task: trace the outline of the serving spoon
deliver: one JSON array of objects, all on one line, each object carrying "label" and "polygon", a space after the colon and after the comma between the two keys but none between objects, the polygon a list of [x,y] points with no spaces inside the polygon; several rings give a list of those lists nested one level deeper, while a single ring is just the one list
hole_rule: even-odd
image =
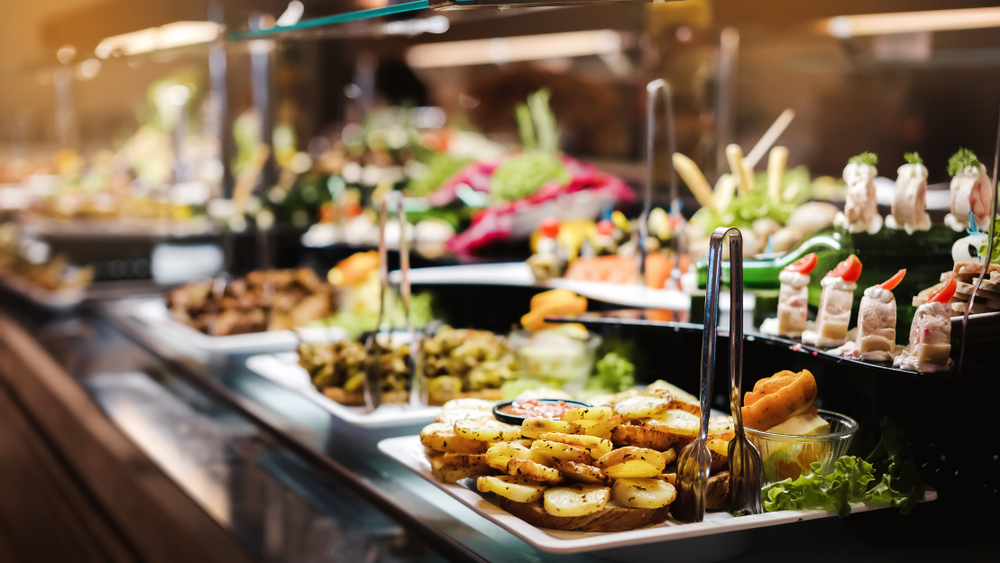
[{"label": "serving spoon", "polygon": [[[678,457],[677,486],[677,498],[671,507],[671,516],[686,523],[704,521],[711,454],[707,444],[716,354],[719,296],[721,288],[722,242],[729,234],[731,267],[730,352],[730,383],[735,389],[730,396],[739,397],[738,383],[742,373],[742,328],[743,306],[742,275],[742,238],[739,230],[733,227],[718,227],[710,238],[708,257],[709,262],[703,334],[700,399],[701,421],[698,437],[683,449]],[[731,460],[730,487],[730,498],[733,498],[733,488],[748,492],[740,495],[752,494],[754,479],[746,479],[747,472],[755,472],[757,502],[759,507],[760,497],[760,457],[755,448],[746,440],[739,411],[734,410],[734,421],[737,426],[737,436],[730,444],[730,460],[734,459],[733,442],[737,442],[735,454],[741,458],[735,471]],[[756,453],[756,463],[743,461],[748,457],[752,458]]]}]

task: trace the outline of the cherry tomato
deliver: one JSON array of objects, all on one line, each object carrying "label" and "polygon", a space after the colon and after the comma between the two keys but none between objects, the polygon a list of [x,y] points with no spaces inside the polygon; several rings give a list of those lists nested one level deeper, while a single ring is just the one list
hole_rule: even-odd
[{"label": "cherry tomato", "polygon": [[861,274],[862,268],[862,263],[853,253],[849,258],[842,262],[833,270],[826,275],[829,277],[840,277],[846,282],[853,282],[857,281]]},{"label": "cherry tomato", "polygon": [[319,212],[320,221],[326,223],[331,223],[336,221],[337,215],[337,211],[335,207],[330,203],[326,203],[321,206]]},{"label": "cherry tomato", "polygon": [[906,273],[906,269],[901,269],[887,281],[882,283],[877,286],[883,289],[891,291],[901,282],[904,277]]},{"label": "cherry tomato", "polygon": [[803,274],[807,274],[811,273],[817,264],[818,259],[816,253],[809,253],[790,265],[784,268],[783,271],[791,272],[795,272]]},{"label": "cherry tomato", "polygon": [[955,293],[957,286],[955,279],[949,279],[945,286],[938,291],[928,299],[928,302],[948,303]]},{"label": "cherry tomato", "polygon": [[344,204],[343,209],[344,216],[348,218],[352,218],[357,216],[361,214],[362,210],[360,203],[354,201],[350,201]]},{"label": "cherry tomato", "polygon": [[615,227],[612,221],[608,220],[603,220],[597,223],[596,228],[597,232],[602,235],[607,236],[611,235]]},{"label": "cherry tomato", "polygon": [[539,232],[542,237],[554,238],[558,236],[560,229],[560,221],[555,217],[550,216],[543,219],[539,228]]}]

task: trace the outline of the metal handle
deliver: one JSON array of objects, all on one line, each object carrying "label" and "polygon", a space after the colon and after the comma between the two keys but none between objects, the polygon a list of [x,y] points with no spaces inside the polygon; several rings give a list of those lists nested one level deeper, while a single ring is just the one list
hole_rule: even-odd
[{"label": "metal handle", "polygon": [[400,240],[399,244],[401,279],[400,292],[403,307],[405,327],[410,339],[411,379],[409,402],[411,406],[426,406],[429,400],[428,389],[423,369],[423,357],[422,334],[415,330],[411,322],[410,313],[411,288],[410,281],[410,255],[409,242],[407,233],[409,225],[405,210],[405,198],[400,195],[396,200],[396,212],[398,221],[400,225]]},{"label": "metal handle", "polygon": [[742,280],[742,237],[740,231],[734,227],[718,227],[711,236],[708,257],[708,279],[705,308],[705,317],[703,333],[701,393],[702,422],[700,433],[702,440],[707,439],[708,425],[710,416],[712,384],[714,376],[716,353],[719,295],[721,290],[722,256],[722,243],[726,235],[729,234],[731,271],[730,278],[731,301],[730,316],[730,370],[731,378],[742,378],[743,293]]},{"label": "metal handle", "polygon": [[640,283],[645,284],[645,273],[646,241],[648,237],[648,218],[651,211],[654,176],[655,149],[656,99],[659,92],[663,90],[667,121],[668,143],[668,160],[671,172],[670,179],[671,207],[671,214],[679,214],[679,205],[677,179],[676,171],[673,165],[673,155],[676,150],[676,140],[674,120],[672,90],[668,82],[662,79],[657,79],[647,83],[647,110],[645,175],[643,200],[643,208],[639,219],[638,262],[637,267]]},{"label": "metal handle", "polygon": [[366,358],[366,376],[364,380],[364,395],[366,411],[370,412],[375,410],[381,402],[381,379],[379,358],[381,349],[377,341],[385,314],[385,304],[388,288],[388,261],[385,234],[385,227],[387,219],[388,207],[387,199],[383,197],[380,205],[379,222],[379,241],[378,250],[379,254],[380,296],[379,308],[375,330],[370,334],[365,344]]}]

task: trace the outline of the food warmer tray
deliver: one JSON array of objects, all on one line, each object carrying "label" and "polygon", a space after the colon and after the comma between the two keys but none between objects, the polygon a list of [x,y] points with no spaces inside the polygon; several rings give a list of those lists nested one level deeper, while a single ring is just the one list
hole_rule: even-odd
[{"label": "food warmer tray", "polygon": [[265,354],[252,356],[246,360],[247,368],[270,381],[301,394],[339,419],[350,425],[367,429],[383,429],[432,423],[441,407],[411,407],[405,404],[384,404],[371,413],[366,413],[364,407],[343,405],[331,399],[319,391],[312,385],[308,372],[298,364],[298,353]]},{"label": "food warmer tray", "polygon": [[[670,519],[665,523],[634,530],[611,533],[589,532],[568,532],[541,529],[514,516],[491,503],[475,490],[474,480],[470,479],[454,484],[443,483],[434,478],[419,436],[402,436],[381,441],[377,446],[382,453],[401,464],[481,516],[498,525],[539,550],[550,553],[569,554],[588,552],[603,558],[633,561],[663,561],[663,551],[649,549],[626,549],[635,546],[738,532],[764,527],[835,516],[837,512],[820,510],[781,511],[737,517],[725,512],[708,513],[703,523],[683,523]],[[852,514],[888,507],[883,505],[852,504]],[[927,490],[924,502],[935,500],[938,494],[933,490]]]}]

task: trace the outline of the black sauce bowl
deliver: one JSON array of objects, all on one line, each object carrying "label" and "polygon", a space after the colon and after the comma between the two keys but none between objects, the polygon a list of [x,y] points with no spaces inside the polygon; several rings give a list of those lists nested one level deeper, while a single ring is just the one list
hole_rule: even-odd
[{"label": "black sauce bowl", "polygon": [[[502,412],[501,409],[511,404],[516,401],[504,401],[495,405],[493,409],[493,413],[496,419],[502,422],[516,425],[520,425],[527,418],[519,415],[514,415]],[[534,399],[543,403],[556,403],[560,401],[564,402],[575,407],[592,407],[590,404],[580,401],[565,399],[542,399]]]}]

